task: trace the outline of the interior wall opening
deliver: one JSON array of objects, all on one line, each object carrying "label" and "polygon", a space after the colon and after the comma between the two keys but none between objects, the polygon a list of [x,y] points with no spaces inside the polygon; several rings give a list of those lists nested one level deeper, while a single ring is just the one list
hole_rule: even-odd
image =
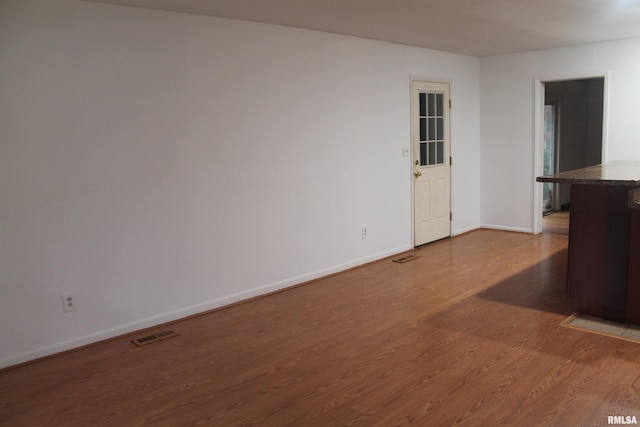
[{"label": "interior wall opening", "polygon": [[[544,131],[543,154],[543,174],[546,175],[596,165],[602,163],[604,92],[604,77],[544,82],[544,112],[543,123]],[[543,186],[542,203],[542,232],[567,234],[570,220],[570,185],[548,183]]]}]

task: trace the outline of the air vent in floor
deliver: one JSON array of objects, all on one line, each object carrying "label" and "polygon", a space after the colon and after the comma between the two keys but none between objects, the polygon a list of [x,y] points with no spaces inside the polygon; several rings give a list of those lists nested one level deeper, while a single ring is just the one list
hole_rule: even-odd
[{"label": "air vent in floor", "polygon": [[400,263],[404,263],[418,258],[418,256],[410,254],[396,259],[393,259],[393,262]]},{"label": "air vent in floor", "polygon": [[180,335],[180,334],[172,330],[168,330],[166,331],[160,332],[150,335],[144,337],[132,339],[132,343],[138,346],[141,346],[153,343]]}]

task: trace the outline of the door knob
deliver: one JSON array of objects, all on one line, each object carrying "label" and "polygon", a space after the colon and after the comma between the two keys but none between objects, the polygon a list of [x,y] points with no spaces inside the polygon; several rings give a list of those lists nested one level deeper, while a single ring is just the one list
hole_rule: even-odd
[{"label": "door knob", "polygon": [[416,178],[421,176],[422,175],[421,171],[415,171],[414,174]]}]

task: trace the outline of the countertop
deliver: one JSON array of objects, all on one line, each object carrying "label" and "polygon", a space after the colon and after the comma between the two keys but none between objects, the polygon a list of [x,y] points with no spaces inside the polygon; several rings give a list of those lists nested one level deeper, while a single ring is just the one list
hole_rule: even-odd
[{"label": "countertop", "polygon": [[640,186],[640,161],[613,161],[602,164],[574,170],[562,172],[551,175],[537,177],[536,181],[541,182],[566,183],[573,184],[600,185],[625,186],[631,187]]}]

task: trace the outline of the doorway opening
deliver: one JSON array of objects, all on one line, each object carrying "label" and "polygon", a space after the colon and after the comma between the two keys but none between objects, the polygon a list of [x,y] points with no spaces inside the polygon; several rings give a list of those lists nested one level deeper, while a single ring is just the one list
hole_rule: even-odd
[{"label": "doorway opening", "polygon": [[[543,149],[543,157],[542,166],[544,175],[586,167],[602,163],[604,110],[604,77],[544,82]],[[538,215],[542,215],[542,232],[568,234],[570,199],[570,184],[562,184],[544,183],[542,191],[542,208]]]}]

